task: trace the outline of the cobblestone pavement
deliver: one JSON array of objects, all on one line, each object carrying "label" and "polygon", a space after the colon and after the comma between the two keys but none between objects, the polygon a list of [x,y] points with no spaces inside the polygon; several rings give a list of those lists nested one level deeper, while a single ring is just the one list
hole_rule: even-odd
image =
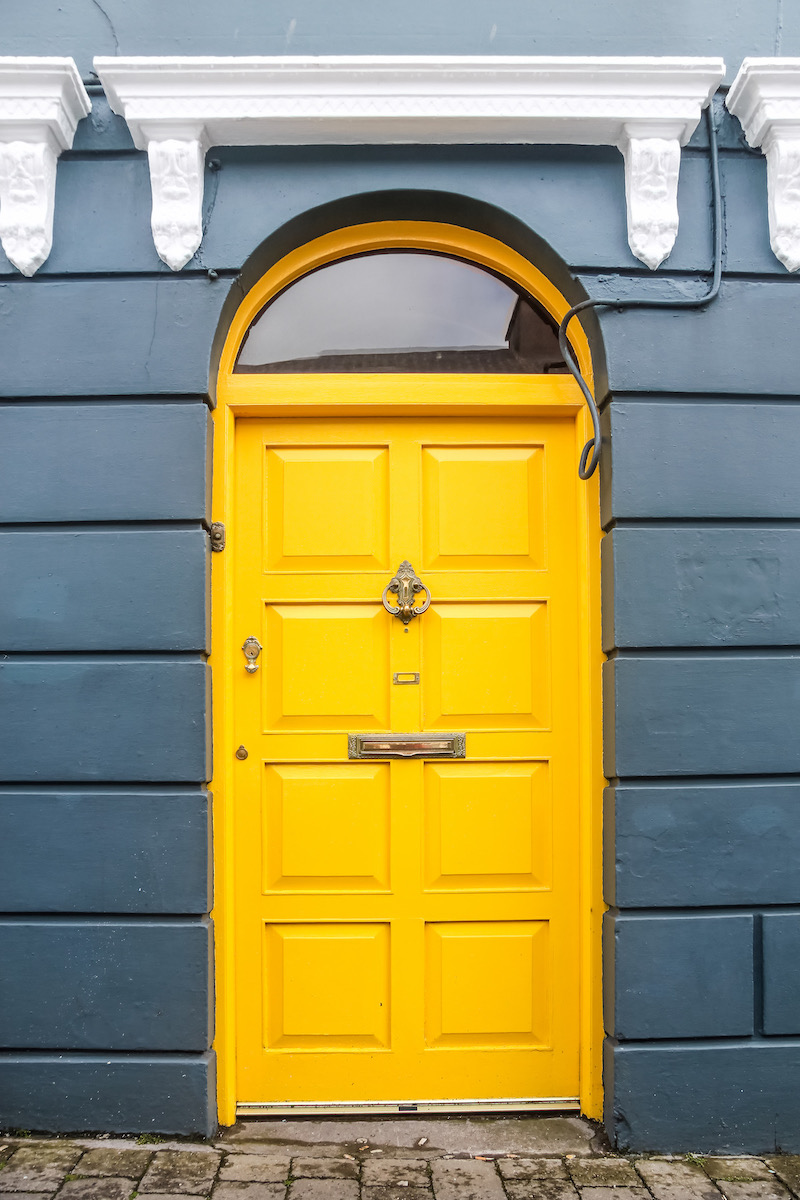
[{"label": "cobblestone pavement", "polygon": [[[66,1138],[0,1137],[0,1200],[167,1200],[184,1196],[212,1200],[723,1200],[800,1200],[800,1156],[740,1157],[682,1156],[618,1156],[605,1151],[589,1123],[563,1119],[523,1123],[526,1130],[512,1122],[452,1121],[442,1138],[437,1123],[351,1122],[349,1126],[277,1121],[244,1124],[217,1142],[161,1142],[151,1134],[135,1138]],[[357,1128],[369,1127],[372,1136],[354,1135]]]}]

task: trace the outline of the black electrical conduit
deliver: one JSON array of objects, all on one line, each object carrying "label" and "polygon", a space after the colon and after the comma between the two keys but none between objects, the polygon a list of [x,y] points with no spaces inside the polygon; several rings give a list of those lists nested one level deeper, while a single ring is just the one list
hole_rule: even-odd
[{"label": "black electrical conduit", "polygon": [[653,298],[619,299],[588,299],[571,307],[560,323],[558,334],[560,350],[567,366],[582,391],[592,419],[593,435],[582,449],[579,465],[579,477],[585,481],[592,476],[599,462],[601,445],[600,418],[596,402],[583,376],[567,339],[567,327],[575,315],[590,308],[607,307],[622,310],[629,308],[699,309],[711,303],[719,293],[721,281],[723,245],[723,227],[717,137],[712,108],[710,103],[706,110],[710,155],[714,239],[713,246],[713,274],[709,290],[701,297],[684,299]]}]

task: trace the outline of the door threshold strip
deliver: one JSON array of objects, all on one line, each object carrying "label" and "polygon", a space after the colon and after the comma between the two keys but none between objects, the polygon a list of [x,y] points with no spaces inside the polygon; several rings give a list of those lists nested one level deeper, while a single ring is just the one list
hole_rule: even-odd
[{"label": "door threshold strip", "polygon": [[479,1099],[447,1100],[336,1102],[296,1102],[238,1103],[236,1109],[237,1117],[320,1115],[394,1115],[448,1113],[481,1113],[494,1114],[537,1111],[563,1112],[580,1110],[579,1100],[575,1098],[512,1098],[508,1099]]}]

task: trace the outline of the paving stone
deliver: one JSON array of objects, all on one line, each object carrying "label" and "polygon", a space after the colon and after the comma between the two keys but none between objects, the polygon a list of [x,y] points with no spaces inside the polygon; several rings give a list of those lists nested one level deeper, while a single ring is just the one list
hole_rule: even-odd
[{"label": "paving stone", "polygon": [[175,1194],[165,1193],[143,1193],[137,1191],[137,1200],[176,1200]]},{"label": "paving stone", "polygon": [[220,1160],[220,1154],[194,1151],[159,1151],[154,1154],[153,1159],[142,1180],[139,1189],[140,1193],[207,1195],[210,1191]]},{"label": "paving stone", "polygon": [[762,1179],[745,1181],[719,1180],[719,1187],[728,1200],[789,1200],[790,1194],[781,1182],[773,1177],[767,1180]]},{"label": "paving stone", "polygon": [[214,1200],[283,1200],[286,1193],[286,1182],[220,1182],[215,1188],[213,1194]]},{"label": "paving stone", "polygon": [[561,1159],[545,1158],[521,1159],[514,1159],[498,1158],[497,1163],[499,1171],[505,1180],[524,1180],[533,1178],[567,1183],[569,1179],[566,1169]]},{"label": "paving stone", "polygon": [[[364,1163],[362,1174],[362,1184],[366,1186],[393,1186],[404,1181],[407,1187],[430,1188],[430,1179],[427,1163],[424,1159],[399,1159],[377,1156]],[[380,1200],[379,1196],[372,1200]]]},{"label": "paving stone", "polygon": [[765,1162],[794,1193],[800,1195],[800,1156],[787,1156],[766,1158]]},{"label": "paving stone", "polygon": [[755,1180],[773,1181],[774,1176],[764,1162],[754,1157],[736,1156],[738,1157],[709,1157],[703,1159],[703,1166],[706,1172],[712,1179],[717,1180],[745,1182]]},{"label": "paving stone", "polygon": [[152,1156],[152,1151],[137,1148],[125,1149],[99,1148],[88,1150],[75,1166],[73,1173],[82,1176],[110,1176],[132,1178],[140,1178],[144,1173]]},{"label": "paving stone", "polygon": [[21,1147],[14,1152],[0,1173],[0,1192],[54,1192],[62,1183],[65,1175],[69,1173],[82,1154],[82,1148],[70,1144],[38,1143]]},{"label": "paving stone", "polygon": [[656,1200],[719,1200],[720,1193],[699,1165],[681,1159],[640,1159],[636,1163],[636,1168]]},{"label": "paving stone", "polygon": [[221,1182],[284,1182],[290,1175],[290,1159],[288,1155],[282,1156],[249,1155],[230,1155],[221,1169],[219,1177]]},{"label": "paving stone", "polygon": [[361,1196],[363,1200],[433,1200],[433,1194],[429,1187],[425,1188],[416,1186],[382,1185],[384,1186],[370,1186],[362,1189]]},{"label": "paving stone", "polygon": [[296,1179],[300,1178],[323,1179],[336,1179],[357,1180],[359,1175],[359,1162],[341,1158],[315,1157],[299,1157],[292,1160],[292,1176]]},{"label": "paving stone", "polygon": [[83,1148],[71,1142],[53,1141],[47,1141],[31,1142],[17,1146],[14,1153],[14,1162],[39,1166],[48,1165],[64,1167],[68,1170],[77,1162],[83,1152]]},{"label": "paving stone", "polygon": [[493,1163],[473,1160],[437,1160],[432,1163],[433,1188],[437,1200],[505,1200],[505,1195],[501,1181]]},{"label": "paving stone", "polygon": [[[616,1187],[620,1186],[641,1187],[641,1182],[630,1162],[624,1158],[603,1158],[581,1159],[570,1160],[567,1165],[573,1180],[577,1186],[583,1189],[590,1187]],[[601,1196],[596,1200],[604,1200]]]},{"label": "paving stone", "polygon": [[578,1194],[571,1182],[537,1178],[530,1178],[526,1180],[511,1180],[506,1182],[506,1191],[510,1200],[578,1200]]},{"label": "paving stone", "polygon": [[134,1182],[129,1178],[102,1177],[72,1180],[65,1183],[59,1194],[60,1199],[67,1200],[127,1200],[134,1188]]},{"label": "paving stone", "polygon": [[47,1200],[54,1195],[54,1192],[47,1193],[41,1192],[13,1192],[13,1200]]},{"label": "paving stone", "polygon": [[291,1186],[289,1195],[291,1200],[358,1200],[359,1192],[358,1184],[354,1180],[344,1179],[321,1179],[303,1178],[295,1181]]},{"label": "paving stone", "polygon": [[582,1188],[580,1192],[581,1200],[649,1200],[649,1194],[646,1188],[640,1185],[636,1186],[613,1185],[609,1186],[589,1186]]}]

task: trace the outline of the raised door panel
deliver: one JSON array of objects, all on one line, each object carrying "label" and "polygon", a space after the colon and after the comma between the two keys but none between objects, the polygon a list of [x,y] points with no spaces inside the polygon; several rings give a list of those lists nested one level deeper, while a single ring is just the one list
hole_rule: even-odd
[{"label": "raised door panel", "polygon": [[267,449],[265,474],[266,510],[265,566],[267,570],[290,571],[340,571],[364,568],[388,568],[388,483],[389,453],[387,447],[307,447],[276,447]]},{"label": "raised door panel", "polygon": [[266,923],[264,929],[264,1049],[327,1052],[390,1047],[390,937],[388,923],[330,923]]},{"label": "raised door panel", "polygon": [[484,603],[445,603],[433,606],[426,615],[422,633],[425,725],[430,728],[547,729],[550,723],[550,685],[547,607],[544,603]]},{"label": "raised door panel", "polygon": [[550,886],[552,851],[552,802],[548,762],[523,763],[426,763],[424,784],[425,802],[425,886],[432,890],[461,891],[525,891],[546,889]]},{"label": "raised door panel", "polygon": [[266,613],[265,658],[271,670],[264,678],[265,730],[321,730],[365,728],[385,728],[388,720],[389,643],[390,619],[380,604],[268,604]]},{"label": "raised door panel", "polygon": [[549,964],[547,923],[542,921],[433,922],[426,928],[426,1044],[430,1047],[507,1049],[548,1045],[549,1037]]},{"label": "raised door panel", "polygon": [[262,801],[263,885],[264,893],[344,893],[387,890],[389,886],[390,830],[389,765],[373,763],[304,764],[271,765],[265,769]]},{"label": "raised door panel", "polygon": [[422,466],[424,567],[431,569],[542,569],[545,559],[544,480],[544,451],[542,446],[426,446],[422,453]]}]

